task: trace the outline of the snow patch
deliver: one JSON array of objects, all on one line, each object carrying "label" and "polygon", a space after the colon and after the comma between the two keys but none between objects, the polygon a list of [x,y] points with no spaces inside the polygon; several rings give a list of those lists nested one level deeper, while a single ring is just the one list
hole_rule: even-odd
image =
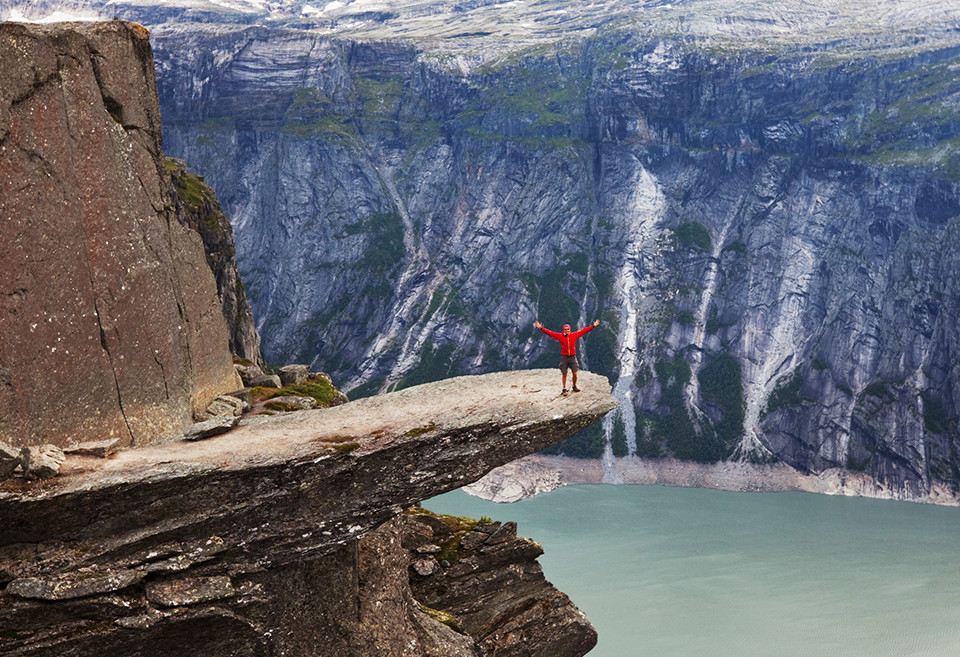
[{"label": "snow patch", "polygon": [[47,16],[30,18],[24,15],[22,11],[18,9],[11,9],[7,16],[6,20],[13,22],[41,24],[45,24],[59,22],[93,22],[103,20],[100,16],[94,13],[85,12],[81,13],[73,13],[61,11],[55,11]]}]

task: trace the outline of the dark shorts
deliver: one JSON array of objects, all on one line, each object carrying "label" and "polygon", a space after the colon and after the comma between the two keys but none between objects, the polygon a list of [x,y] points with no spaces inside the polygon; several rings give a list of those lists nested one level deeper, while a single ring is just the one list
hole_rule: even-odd
[{"label": "dark shorts", "polygon": [[579,372],[579,367],[577,359],[575,355],[571,355],[569,356],[561,356],[559,367],[562,373],[566,375],[568,369],[574,372]]}]

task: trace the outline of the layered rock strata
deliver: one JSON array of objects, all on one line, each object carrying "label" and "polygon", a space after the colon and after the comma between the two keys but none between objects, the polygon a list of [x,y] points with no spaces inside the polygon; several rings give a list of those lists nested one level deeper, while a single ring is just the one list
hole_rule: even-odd
[{"label": "layered rock strata", "polygon": [[[409,505],[479,479],[489,470],[563,439],[605,415],[617,405],[603,376],[582,373],[582,394],[560,398],[551,384],[554,372],[537,370],[451,379],[332,408],[244,420],[233,432],[198,443],[174,442],[125,451],[107,460],[75,456],[67,459],[58,478],[34,484],[9,480],[0,493],[0,626],[4,629],[4,655],[127,655],[147,649],[157,655],[315,654],[320,645],[324,655],[490,654],[478,636],[479,652],[470,653],[473,622],[461,599],[430,599],[464,616],[464,636],[405,607],[389,611],[405,620],[399,626],[383,625],[379,610],[386,602],[402,606],[409,597],[406,569],[410,557],[391,555],[401,528],[381,527]],[[590,632],[580,618],[565,625],[576,638],[571,644],[588,648]],[[516,610],[517,625],[534,635],[527,607]],[[536,579],[529,549],[520,569]],[[461,645],[465,652],[453,653],[436,646]],[[466,596],[476,583],[468,578],[461,585]],[[409,635],[416,649],[395,639]],[[504,542],[516,541],[503,530]]]},{"label": "layered rock strata", "polygon": [[406,517],[402,545],[412,549],[411,585],[414,596],[422,605],[449,613],[465,632],[480,639],[478,643],[482,653],[502,657],[556,657],[585,654],[597,643],[596,632],[568,597],[547,582],[536,558],[543,554],[543,548],[533,540],[518,537],[516,523],[470,523],[456,518],[438,517],[428,512],[414,512]]}]

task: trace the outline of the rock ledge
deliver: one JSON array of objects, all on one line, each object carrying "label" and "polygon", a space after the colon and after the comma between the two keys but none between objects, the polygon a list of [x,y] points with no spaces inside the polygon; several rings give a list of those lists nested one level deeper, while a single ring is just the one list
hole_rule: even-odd
[{"label": "rock ledge", "polygon": [[[199,443],[178,441],[122,452],[108,460],[76,456],[63,464],[60,478],[36,483],[5,482],[0,493],[0,626],[24,628],[10,644],[10,655],[83,654],[81,646],[95,640],[100,655],[121,654],[148,639],[142,628],[169,628],[172,654],[178,652],[200,624],[248,628],[262,650],[306,654],[317,615],[293,619],[277,600],[291,594],[289,571],[319,570],[355,549],[359,541],[411,504],[477,480],[493,468],[562,440],[616,407],[606,378],[583,372],[582,393],[561,399],[556,392],[553,370],[534,370],[450,379],[332,408],[273,417],[246,419],[232,432]],[[268,619],[245,614],[253,596],[271,610]],[[285,638],[274,640],[265,631],[282,626]]]}]

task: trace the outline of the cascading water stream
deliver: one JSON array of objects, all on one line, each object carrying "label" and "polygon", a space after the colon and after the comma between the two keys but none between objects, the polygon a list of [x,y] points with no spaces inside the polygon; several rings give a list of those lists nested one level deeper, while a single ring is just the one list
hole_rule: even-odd
[{"label": "cascading water stream", "polygon": [[621,295],[620,324],[617,345],[617,357],[620,365],[618,377],[612,392],[620,404],[618,409],[604,418],[602,424],[606,442],[603,462],[605,483],[623,483],[614,468],[612,445],[614,422],[619,417],[625,431],[628,456],[636,456],[636,416],[632,386],[641,362],[639,350],[639,310],[642,298],[643,286],[644,259],[653,257],[657,235],[656,224],[660,218],[664,205],[663,196],[655,178],[638,163],[637,181],[631,199],[626,229],[629,241],[626,250],[624,260],[617,275],[615,284]]}]

